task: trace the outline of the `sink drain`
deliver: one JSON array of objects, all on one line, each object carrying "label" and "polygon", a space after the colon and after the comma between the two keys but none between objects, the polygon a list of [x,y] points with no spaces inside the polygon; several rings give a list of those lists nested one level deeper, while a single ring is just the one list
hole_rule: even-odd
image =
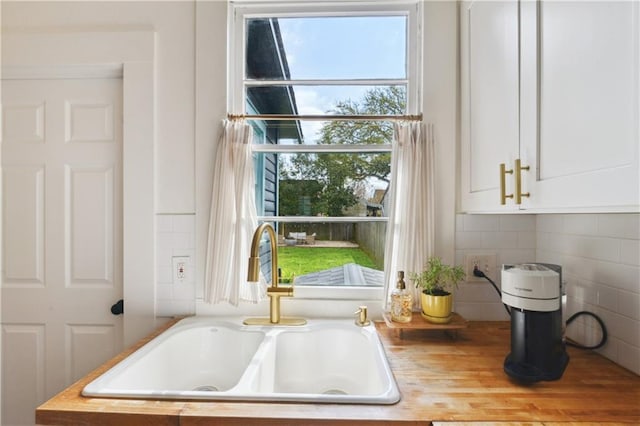
[{"label": "sink drain", "polygon": [[322,393],[326,395],[348,395],[348,393],[342,390],[338,389],[330,389],[323,392]]},{"label": "sink drain", "polygon": [[220,390],[216,387],[211,385],[202,385],[204,386],[199,386],[193,389],[194,391],[211,392],[216,392]]}]

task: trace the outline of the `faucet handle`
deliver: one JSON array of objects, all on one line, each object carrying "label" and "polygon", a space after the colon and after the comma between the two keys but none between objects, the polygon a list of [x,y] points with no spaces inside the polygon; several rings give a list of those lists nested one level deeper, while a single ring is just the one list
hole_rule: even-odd
[{"label": "faucet handle", "polygon": [[355,321],[355,325],[362,327],[366,326],[370,324],[370,321],[367,316],[367,306],[363,305],[359,307],[359,309],[353,314],[358,316],[357,317]]}]

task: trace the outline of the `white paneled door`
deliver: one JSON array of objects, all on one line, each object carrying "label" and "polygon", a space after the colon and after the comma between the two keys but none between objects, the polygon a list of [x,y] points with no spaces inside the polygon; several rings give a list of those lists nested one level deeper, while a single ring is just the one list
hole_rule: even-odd
[{"label": "white paneled door", "polygon": [[120,351],[123,345],[122,315],[114,316],[109,308],[122,297],[122,78],[71,79],[3,80],[2,85],[3,251],[2,308],[2,424],[33,424],[35,407]]}]

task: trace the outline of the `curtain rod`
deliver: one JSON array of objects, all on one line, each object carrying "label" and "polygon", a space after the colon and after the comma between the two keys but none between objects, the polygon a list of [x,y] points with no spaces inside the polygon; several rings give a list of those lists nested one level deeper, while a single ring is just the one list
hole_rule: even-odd
[{"label": "curtain rod", "polygon": [[228,114],[227,118],[231,120],[238,119],[274,120],[279,121],[285,120],[290,121],[304,120],[307,121],[326,121],[330,120],[353,121],[422,121],[422,114],[412,115],[310,115],[264,114],[249,115],[239,114]]}]

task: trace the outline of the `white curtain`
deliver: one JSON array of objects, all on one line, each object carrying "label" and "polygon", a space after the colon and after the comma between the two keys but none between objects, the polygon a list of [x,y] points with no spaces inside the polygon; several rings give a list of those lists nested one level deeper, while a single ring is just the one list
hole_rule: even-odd
[{"label": "white curtain", "polygon": [[242,300],[257,302],[262,298],[265,290],[264,284],[248,283],[246,279],[252,234],[258,224],[255,200],[255,184],[253,158],[251,147],[253,131],[250,125],[243,120],[223,120],[223,134],[218,143],[215,156],[211,205],[205,267],[205,284],[204,299],[206,303],[214,304],[226,301],[235,306]]},{"label": "white curtain", "polygon": [[396,284],[397,271],[404,271],[408,290],[413,291],[414,310],[420,310],[420,292],[408,278],[409,273],[421,271],[425,261],[434,251],[434,211],[434,145],[433,124],[411,123],[395,123],[392,153],[389,216],[385,254],[385,293],[384,308],[388,309],[389,296]]}]

